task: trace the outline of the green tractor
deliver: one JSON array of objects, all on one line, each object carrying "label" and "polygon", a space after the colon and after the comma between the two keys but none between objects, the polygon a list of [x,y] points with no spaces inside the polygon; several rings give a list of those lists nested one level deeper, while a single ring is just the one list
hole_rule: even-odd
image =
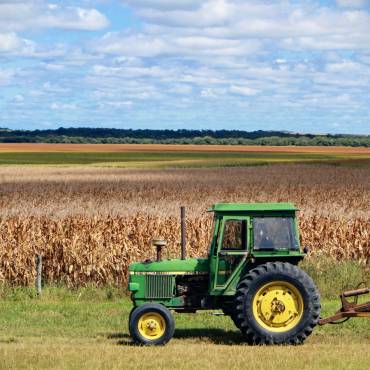
[{"label": "green tractor", "polygon": [[175,329],[174,320],[170,310],[181,313],[194,313],[198,310],[222,310],[224,314],[229,316],[242,333],[247,343],[255,344],[300,344],[309,336],[318,322],[320,313],[320,297],[313,280],[297,266],[307,252],[300,247],[296,215],[297,210],[292,203],[266,203],[244,204],[221,203],[213,205],[210,210],[214,215],[214,223],[208,258],[185,259],[185,227],[183,206],[181,220],[182,240],[181,259],[161,260],[161,250],[166,244],[164,240],[156,239],[152,242],[157,247],[157,259],[131,264],[129,268],[129,288],[134,306],[129,316],[129,331],[135,343],[147,345],[163,345],[172,338]]}]

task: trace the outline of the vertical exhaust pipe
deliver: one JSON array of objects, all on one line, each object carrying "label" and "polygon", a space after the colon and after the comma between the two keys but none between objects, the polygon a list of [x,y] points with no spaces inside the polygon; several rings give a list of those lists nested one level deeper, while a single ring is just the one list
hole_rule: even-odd
[{"label": "vertical exhaust pipe", "polygon": [[186,233],[185,214],[185,207],[183,206],[182,205],[180,209],[181,211],[181,258],[183,261],[186,257]]}]

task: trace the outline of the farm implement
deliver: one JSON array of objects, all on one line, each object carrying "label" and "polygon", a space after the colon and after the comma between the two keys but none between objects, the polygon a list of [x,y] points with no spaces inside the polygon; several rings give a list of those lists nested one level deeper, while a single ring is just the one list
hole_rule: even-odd
[{"label": "farm implement", "polygon": [[[358,289],[344,292],[339,296],[342,304],[342,307],[332,316],[319,320],[318,323],[321,326],[327,324],[339,324],[344,322],[351,318],[356,317],[370,317],[370,301],[364,303],[358,304],[358,296],[370,293],[370,288],[361,288],[363,289]],[[355,297],[353,302],[348,301],[348,297]]]},{"label": "farm implement", "polygon": [[[152,241],[157,250],[156,259],[133,263],[129,267],[129,288],[134,306],[129,317],[129,331],[135,343],[147,345],[158,345],[167,343],[174,335],[175,325],[171,310],[180,313],[194,313],[199,310],[222,310],[223,314],[229,316],[244,337],[246,342],[253,344],[300,344],[310,335],[317,324],[322,325],[335,322],[352,317],[370,317],[370,303],[357,304],[357,296],[370,292],[367,288],[341,293],[342,308],[334,315],[320,320],[320,295],[312,279],[298,265],[306,255],[307,249],[300,246],[299,232],[296,215],[297,211],[292,203],[252,203],[246,204],[220,203],[215,205],[208,211],[213,212],[214,218],[208,258],[186,258],[185,242],[185,209],[181,208],[181,259],[162,259],[162,251],[167,242],[159,238]],[[354,297],[354,302],[348,302],[347,297]]]}]

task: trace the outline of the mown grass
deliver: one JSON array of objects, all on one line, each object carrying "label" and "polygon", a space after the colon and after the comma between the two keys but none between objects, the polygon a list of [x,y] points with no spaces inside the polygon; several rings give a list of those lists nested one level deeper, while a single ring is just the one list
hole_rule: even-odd
[{"label": "mown grass", "polygon": [[[174,338],[167,346],[154,348],[133,346],[127,330],[127,320],[131,305],[130,300],[115,289],[81,289],[69,291],[63,288],[45,288],[42,297],[35,297],[29,289],[16,288],[10,296],[12,289],[7,288],[7,298],[0,301],[0,367],[10,369],[30,368],[35,369],[49,368],[68,369],[139,369],[143,368],[162,369],[218,368],[223,369],[249,368],[260,369],[367,369],[370,362],[370,354],[368,350],[370,343],[370,320],[362,319],[353,320],[340,326],[316,328],[313,334],[302,347],[262,347],[245,345],[241,335],[228,317],[214,317],[208,311],[195,314],[175,314],[176,330]],[[337,301],[323,300],[323,314],[327,315],[337,308]]]},{"label": "mown grass", "polygon": [[[128,316],[132,306],[124,288],[111,287],[99,288],[89,287],[74,289],[62,287],[44,287],[42,295],[38,298],[33,287],[19,287],[1,286],[0,294],[0,368],[13,369],[29,368],[34,369],[52,368],[59,369],[189,369],[193,368],[212,369],[285,369],[370,369],[370,319],[353,319],[341,325],[329,325],[316,328],[304,345],[295,347],[279,346],[270,347],[246,345],[240,333],[229,318],[224,316],[215,316],[209,311],[187,314],[174,313],[176,325],[175,337],[164,347],[139,347],[132,344],[128,331]],[[322,294],[322,317],[333,314],[340,306],[338,299],[330,298],[340,291],[345,280],[356,282],[359,278],[369,281],[369,273],[354,262],[336,264],[329,260],[324,260],[320,266],[311,261],[306,262],[301,266],[312,274]]]},{"label": "mown grass", "polygon": [[260,152],[171,152],[162,151],[164,152],[4,152],[0,153],[0,165],[91,165],[129,167],[141,168],[144,167],[165,168],[184,167],[221,167],[259,165],[263,165],[273,163],[322,163],[335,165],[366,166],[370,164],[370,155],[366,154],[348,154],[344,155],[334,154],[302,153],[282,153]]}]

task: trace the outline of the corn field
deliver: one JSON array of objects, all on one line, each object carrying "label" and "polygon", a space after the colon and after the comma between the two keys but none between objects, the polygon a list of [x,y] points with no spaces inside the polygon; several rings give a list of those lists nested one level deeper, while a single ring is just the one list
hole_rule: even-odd
[{"label": "corn field", "polygon": [[114,284],[121,285],[126,283],[129,262],[154,257],[154,249],[149,243],[154,236],[163,237],[169,242],[163,257],[178,257],[180,236],[179,205],[187,206],[187,255],[193,257],[206,256],[213,217],[205,211],[214,202],[230,202],[291,201],[298,205],[302,244],[312,249],[311,258],[319,258],[324,255],[337,259],[352,259],[364,264],[370,264],[370,170],[366,168],[347,168],[323,166],[293,165],[216,169],[139,170],[128,170],[113,168],[93,168],[3,167],[0,172],[0,281],[18,285],[34,284],[35,275],[35,255],[43,254],[43,280],[49,283],[64,283],[70,286]]}]

